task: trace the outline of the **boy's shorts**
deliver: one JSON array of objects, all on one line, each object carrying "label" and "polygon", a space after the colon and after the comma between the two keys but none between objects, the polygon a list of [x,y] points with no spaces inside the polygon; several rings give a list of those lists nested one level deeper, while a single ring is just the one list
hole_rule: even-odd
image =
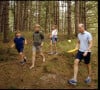
[{"label": "boy's shorts", "polygon": [[35,52],[42,52],[42,47],[40,46],[33,46],[32,51]]},{"label": "boy's shorts", "polygon": [[76,59],[80,59],[78,60],[82,61],[80,60],[84,59],[84,63],[87,64],[91,63],[90,62],[90,60],[91,52],[88,52],[87,56],[83,56],[83,53],[85,52],[78,51],[77,56],[76,54]]},{"label": "boy's shorts", "polygon": [[51,38],[52,42],[53,43],[57,42],[57,38],[53,37]]},{"label": "boy's shorts", "polygon": [[16,48],[18,52],[18,53],[23,52],[23,49],[25,48]]}]

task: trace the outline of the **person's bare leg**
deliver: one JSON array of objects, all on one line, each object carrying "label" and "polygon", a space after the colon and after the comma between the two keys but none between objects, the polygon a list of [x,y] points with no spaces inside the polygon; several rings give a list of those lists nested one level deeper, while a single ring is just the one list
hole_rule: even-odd
[{"label": "person's bare leg", "polygon": [[57,54],[57,45],[55,41],[54,46],[55,51]]},{"label": "person's bare leg", "polygon": [[74,64],[74,75],[73,79],[76,80],[77,80],[78,68],[79,59],[75,59]]},{"label": "person's bare leg", "polygon": [[52,39],[50,42],[50,52],[53,52],[53,50]]},{"label": "person's bare leg", "polygon": [[43,61],[44,63],[45,61],[45,57],[42,51],[40,53],[41,57],[42,55]]},{"label": "person's bare leg", "polygon": [[26,59],[26,56],[24,52],[23,53],[23,58]]},{"label": "person's bare leg", "polygon": [[34,67],[35,63],[36,52],[34,51],[32,54],[32,64],[30,68],[31,69]]},{"label": "person's bare leg", "polygon": [[23,59],[26,59],[26,57],[23,51],[23,57],[22,55]]},{"label": "person's bare leg", "polygon": [[88,74],[88,77],[91,77],[91,64],[90,63],[85,65],[87,65]]},{"label": "person's bare leg", "polygon": [[23,61],[24,56],[23,52],[20,52],[19,55],[21,61]]}]

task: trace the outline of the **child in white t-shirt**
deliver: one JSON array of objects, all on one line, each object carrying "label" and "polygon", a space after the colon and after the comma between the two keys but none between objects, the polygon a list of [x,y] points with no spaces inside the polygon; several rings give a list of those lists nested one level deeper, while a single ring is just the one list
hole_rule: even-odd
[{"label": "child in white t-shirt", "polygon": [[[53,24],[52,29],[52,31],[50,35],[50,44],[51,52],[48,54],[57,54],[57,40],[58,36],[57,38],[58,32],[58,31],[55,24],[54,26]],[[54,44],[54,49],[53,47]]]}]

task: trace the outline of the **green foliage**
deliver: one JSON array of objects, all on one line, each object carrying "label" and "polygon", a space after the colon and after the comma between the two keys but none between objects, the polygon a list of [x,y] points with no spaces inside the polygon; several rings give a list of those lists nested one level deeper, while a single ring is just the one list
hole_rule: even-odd
[{"label": "green foliage", "polygon": [[[87,27],[88,31],[92,31],[90,30],[94,31],[97,30],[98,26],[97,22],[98,24],[98,11],[97,6],[98,8],[98,2],[96,1],[86,1],[86,19]],[[41,1],[40,4],[41,2],[41,6],[40,10],[41,8],[40,17],[41,21],[40,19],[40,25],[42,26],[43,30],[45,29],[45,25],[46,15],[46,9],[48,5],[48,1]],[[9,23],[10,31],[13,31],[14,15],[13,10],[14,10],[13,7],[14,9],[13,4],[11,9],[10,7],[9,14]],[[72,23],[72,30],[74,34],[75,22],[74,18],[75,20],[74,16],[75,17],[74,13],[76,12],[74,12],[75,4],[73,0],[71,5],[72,13],[72,17],[71,15]],[[34,13],[36,10],[35,11],[36,2],[34,1],[32,1],[32,8],[31,6],[32,18],[33,18],[31,22],[33,25],[36,23],[36,16],[35,18]],[[49,1],[50,9],[50,18],[52,23],[54,19],[52,18],[54,17],[53,10],[53,6],[52,8],[54,1]],[[60,24],[62,21],[61,19]],[[66,27],[66,25],[63,26]],[[47,23],[49,23],[48,21]],[[66,23],[68,23],[67,21]],[[14,4],[14,1],[13,2]]]},{"label": "green foliage", "polygon": [[87,1],[86,4],[86,13],[87,27],[90,32],[91,30],[95,32],[97,29],[98,31],[98,1]]}]

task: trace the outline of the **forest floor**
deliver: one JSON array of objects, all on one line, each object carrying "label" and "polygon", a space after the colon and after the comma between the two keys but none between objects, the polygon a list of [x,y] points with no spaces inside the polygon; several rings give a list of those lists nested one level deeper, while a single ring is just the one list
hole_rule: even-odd
[{"label": "forest floor", "polygon": [[[87,76],[87,70],[86,66],[82,61],[79,65],[78,82],[76,86],[69,85],[68,82],[69,79],[72,78],[73,74],[73,64],[76,52],[72,54],[68,54],[67,51],[68,50],[72,49],[76,46],[75,45],[77,39],[72,39],[72,43],[68,43],[66,35],[61,34],[59,37],[57,46],[58,48],[58,55],[48,55],[49,50],[50,52],[49,44],[49,40],[48,35],[46,35],[45,40],[45,42],[43,48],[44,53],[46,57],[46,62],[42,63],[42,58],[38,55],[37,55],[35,67],[34,68],[30,70],[29,68],[31,65],[32,46],[32,44],[30,40],[32,40],[32,32],[24,32],[23,34],[26,38],[28,42],[28,45],[25,45],[25,53],[28,59],[26,64],[22,65],[20,65],[18,58],[18,54],[16,50],[13,48],[11,49],[9,48],[12,42],[11,40],[9,43],[2,43],[2,38],[0,38],[0,85],[0,89],[97,89],[98,87],[98,36],[96,35],[94,35],[94,39],[93,44],[91,61],[92,69],[92,81],[90,84],[86,84],[84,81]],[[10,38],[13,38],[14,35],[12,34],[11,33]]]}]

